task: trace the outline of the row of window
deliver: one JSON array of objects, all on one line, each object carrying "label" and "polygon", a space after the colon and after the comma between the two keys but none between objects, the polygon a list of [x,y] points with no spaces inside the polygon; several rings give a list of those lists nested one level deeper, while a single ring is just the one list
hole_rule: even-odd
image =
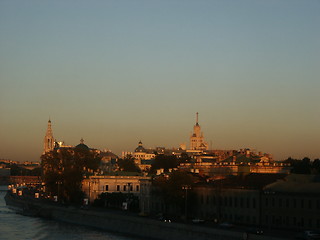
[{"label": "row of window", "polygon": [[[257,220],[256,216],[245,215],[233,214],[222,214],[221,217],[220,221],[235,222],[239,222],[251,224],[257,224]],[[201,218],[214,219],[218,219],[218,216],[213,214],[211,214],[206,211],[200,211],[200,216]]]},{"label": "row of window", "polygon": [[[214,196],[206,195],[208,196],[200,195],[200,204],[215,205],[229,207],[253,208],[256,208],[256,198],[236,197],[224,197]],[[279,198],[273,198],[275,197],[270,198],[266,197],[263,202],[265,207],[276,207],[283,208],[281,207],[291,208],[314,209],[320,210],[320,199],[305,199],[285,198],[287,199]]]},{"label": "row of window", "polygon": [[305,218],[301,217],[277,216],[271,215],[267,215],[266,214],[265,219],[266,224],[270,224],[280,226],[287,226],[306,227],[315,228],[313,227],[320,228],[320,219]]},{"label": "row of window", "polygon": [[[116,187],[116,191],[129,191],[127,192],[131,191],[134,191],[134,186],[130,185],[129,187],[127,183],[125,186],[124,184],[121,188],[121,185],[117,185]],[[138,192],[139,192],[140,188],[139,189],[139,185],[136,185],[135,187],[135,191]],[[103,190],[108,191],[109,191],[109,185],[105,185],[105,189]]]},{"label": "row of window", "polygon": [[286,198],[287,199],[279,198],[273,198],[275,197],[270,198],[266,197],[268,198],[265,198],[264,204],[267,208],[269,206],[273,207],[277,207],[282,208],[282,207],[291,208],[300,208],[305,209],[303,208],[314,209],[312,208],[319,209],[320,211],[320,200],[318,199],[306,199]]},{"label": "row of window", "polygon": [[210,195],[205,196],[201,195],[200,198],[200,202],[201,204],[216,205],[228,207],[232,207],[251,208],[256,208],[256,199],[254,198],[250,198],[240,197],[242,198],[234,197],[227,197],[209,196]]}]

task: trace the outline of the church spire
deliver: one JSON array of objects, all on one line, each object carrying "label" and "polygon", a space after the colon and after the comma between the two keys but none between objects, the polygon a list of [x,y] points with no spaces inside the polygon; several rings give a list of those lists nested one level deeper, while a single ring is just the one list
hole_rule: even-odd
[{"label": "church spire", "polygon": [[198,111],[196,114],[196,125],[200,125],[198,123]]},{"label": "church spire", "polygon": [[46,134],[46,136],[52,135],[51,121],[49,117],[48,124]]},{"label": "church spire", "polygon": [[50,151],[54,149],[55,140],[54,140],[52,131],[51,122],[50,118],[49,118],[47,127],[46,134],[44,138],[44,149],[43,154],[45,154],[45,153]]}]

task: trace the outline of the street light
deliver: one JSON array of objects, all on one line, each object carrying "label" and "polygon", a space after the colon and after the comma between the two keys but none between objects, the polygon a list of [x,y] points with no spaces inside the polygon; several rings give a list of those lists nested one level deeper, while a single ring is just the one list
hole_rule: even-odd
[{"label": "street light", "polygon": [[185,219],[187,222],[187,202],[188,190],[192,189],[190,188],[192,187],[188,185],[184,185],[183,184],[182,189],[185,190]]},{"label": "street light", "polygon": [[59,201],[58,200],[60,201],[60,185],[62,185],[62,181],[57,181],[56,184],[58,185],[58,189],[57,198],[55,201]]}]

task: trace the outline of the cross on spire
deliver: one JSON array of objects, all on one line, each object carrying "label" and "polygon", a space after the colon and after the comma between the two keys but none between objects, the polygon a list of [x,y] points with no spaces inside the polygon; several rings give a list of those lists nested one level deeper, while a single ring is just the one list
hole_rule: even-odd
[{"label": "cross on spire", "polygon": [[196,114],[196,124],[198,124],[198,111]]}]

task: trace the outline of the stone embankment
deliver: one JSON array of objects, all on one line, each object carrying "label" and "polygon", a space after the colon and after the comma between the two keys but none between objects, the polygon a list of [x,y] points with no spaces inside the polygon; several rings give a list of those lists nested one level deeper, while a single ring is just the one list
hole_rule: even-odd
[{"label": "stone embankment", "polygon": [[23,198],[8,193],[5,198],[8,205],[20,209],[22,214],[30,215],[49,218],[59,221],[86,226],[93,227],[98,229],[150,239],[161,240],[174,240],[178,239],[191,240],[237,240],[245,239],[260,240],[279,240],[282,238],[277,238],[260,235],[252,235],[245,237],[243,232],[231,231],[181,223],[172,223],[163,222],[152,219],[106,211],[98,211],[81,209],[59,206],[48,204],[35,200]]}]

